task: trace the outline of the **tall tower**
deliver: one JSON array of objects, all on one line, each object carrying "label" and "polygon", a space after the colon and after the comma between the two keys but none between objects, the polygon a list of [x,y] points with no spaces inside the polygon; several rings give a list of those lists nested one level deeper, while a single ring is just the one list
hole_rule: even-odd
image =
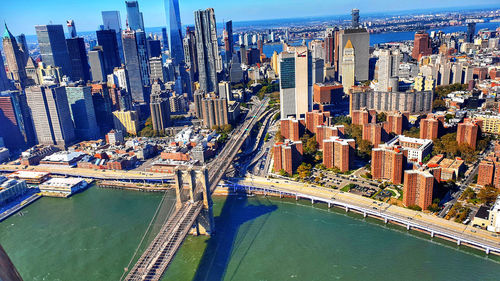
[{"label": "tall tower", "polygon": [[74,84],[66,87],[66,92],[70,110],[75,129],[75,135],[80,140],[86,140],[97,139],[99,136],[99,128],[97,124],[94,106],[92,98],[91,87]]},{"label": "tall tower", "polygon": [[473,43],[475,34],[476,24],[477,23],[472,22],[467,24],[467,35],[466,42]]},{"label": "tall tower", "polygon": [[355,82],[355,55],[354,48],[350,40],[348,40],[344,48],[343,60],[342,65],[342,83],[344,90],[345,93],[348,94],[350,89],[354,86]]},{"label": "tall tower", "polygon": [[81,80],[85,82],[90,80],[90,70],[86,50],[84,39],[81,37],[75,37],[73,38],[66,39],[66,42],[70,59],[71,67],[71,78],[73,81],[77,81]]},{"label": "tall tower", "polygon": [[416,61],[417,60],[422,56],[427,56],[432,54],[432,48],[430,47],[430,43],[429,34],[423,31],[420,31],[415,33],[413,50],[412,51],[412,59],[413,57]]},{"label": "tall tower", "polygon": [[[119,48],[116,34],[114,29],[107,29],[103,30],[96,31],[98,43],[102,48],[103,52],[104,66],[106,75],[112,74],[115,67],[120,67],[121,63],[119,53]],[[121,43],[121,37],[120,40]]]},{"label": "tall tower", "polygon": [[207,93],[212,92],[218,92],[217,73],[222,71],[222,61],[218,49],[215,14],[213,8],[207,8],[209,9],[195,11],[195,22],[196,44],[198,59],[199,78],[200,88]]},{"label": "tall tower", "polygon": [[167,23],[168,29],[170,33],[170,53],[175,66],[183,63],[184,61],[183,40],[182,33],[181,27],[182,28],[180,15],[179,8],[179,0],[165,0],[164,4],[165,6],[166,15],[168,16]]},{"label": "tall tower", "polygon": [[163,83],[159,80],[155,80],[152,85],[151,101],[150,106],[152,120],[153,130],[159,132],[164,132],[170,123],[170,104],[169,99],[165,90]]},{"label": "tall tower", "polygon": [[360,25],[359,20],[360,18],[359,13],[359,9],[352,9],[352,28],[358,28]]},{"label": "tall tower", "polygon": [[102,15],[104,30],[114,30],[116,34],[119,55],[120,59],[120,63],[124,62],[123,49],[121,36],[122,34],[122,28],[121,23],[120,12],[118,11],[104,11],[103,10]]},{"label": "tall tower", "polygon": [[42,60],[46,65],[57,66],[61,67],[63,75],[71,75],[71,64],[66,43],[63,27],[62,25],[39,25],[35,27]]},{"label": "tall tower", "polygon": [[130,28],[135,31],[139,29],[144,30],[144,25],[142,13],[139,10],[139,5],[137,1],[125,1],[126,6],[128,23]]},{"label": "tall tower", "polygon": [[34,86],[26,89],[28,105],[31,111],[34,125],[39,144],[54,145],[64,148],[72,144],[75,139],[75,134],[65,88],[52,85],[50,86]]},{"label": "tall tower", "polygon": [[130,86],[130,91],[133,101],[138,102],[144,102],[147,100],[145,94],[142,78],[140,66],[139,57],[135,31],[128,29],[123,31],[122,36],[124,53],[125,61],[125,66],[128,73],[129,82]]},{"label": "tall tower", "polygon": [[3,58],[0,54],[0,91],[2,91],[10,89],[10,83],[7,77],[5,70]]},{"label": "tall tower", "polygon": [[[20,85],[22,87],[26,86],[27,78],[25,68],[25,60],[24,55],[21,51],[19,47],[16,39],[8,29],[7,25],[5,23],[5,31],[3,37],[3,47],[5,54],[9,71],[9,75],[13,80],[17,81]],[[4,67],[1,64],[0,67]]]},{"label": "tall tower", "polygon": [[70,38],[74,38],[78,36],[77,35],[75,24],[73,20],[67,20],[67,24],[68,32],[70,36]]},{"label": "tall tower", "polygon": [[224,38],[226,57],[226,62],[230,62],[232,58],[232,53],[233,55],[234,49],[233,34],[232,21],[230,21],[226,22],[224,33],[225,31]]}]

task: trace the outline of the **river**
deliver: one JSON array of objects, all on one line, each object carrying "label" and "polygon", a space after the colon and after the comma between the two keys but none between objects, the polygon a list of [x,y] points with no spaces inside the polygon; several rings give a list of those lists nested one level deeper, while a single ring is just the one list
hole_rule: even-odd
[{"label": "river", "polygon": [[[500,261],[499,257],[488,257],[482,252],[457,246],[453,243],[437,239],[430,239],[428,235],[407,231],[400,227],[384,224],[376,220],[319,205],[312,206],[305,201],[272,199],[261,197],[214,197],[214,209],[217,234],[210,238],[188,236],[162,280],[398,280],[498,280]],[[68,199],[43,198],[23,210],[23,216],[15,215],[0,224],[0,241],[25,280],[118,280],[122,274],[139,242],[161,198],[160,194],[129,191],[101,189],[93,187]],[[173,194],[169,194],[166,205],[174,204]]]}]

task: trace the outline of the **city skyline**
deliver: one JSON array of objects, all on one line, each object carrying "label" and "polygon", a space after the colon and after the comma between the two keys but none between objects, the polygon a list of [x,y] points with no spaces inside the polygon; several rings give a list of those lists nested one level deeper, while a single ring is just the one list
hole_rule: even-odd
[{"label": "city skyline", "polygon": [[[459,9],[475,9],[483,7],[492,7],[496,6],[496,1],[486,0],[480,0],[472,7],[469,2],[463,1],[459,2],[448,0],[438,2],[426,0],[417,3],[391,0],[384,0],[385,5],[370,6],[367,0],[361,0],[333,3],[322,3],[318,0],[311,0],[318,3],[311,5],[284,5],[282,0],[275,1],[271,3],[259,0],[251,6],[247,6],[227,0],[204,2],[196,0],[190,0],[179,3],[181,20],[183,25],[194,25],[194,11],[207,8],[214,8],[217,15],[217,23],[230,20],[235,22],[295,18],[348,15],[352,7],[363,7],[363,15],[388,13],[393,12],[407,12],[423,10],[448,8]],[[127,16],[125,1],[119,0],[112,0],[102,1],[92,0],[67,6],[62,0],[52,0],[50,5],[34,0],[23,1],[23,8],[19,9],[19,5],[10,5],[1,9],[6,12],[0,15],[0,21],[6,22],[13,34],[23,33],[29,35],[35,35],[34,25],[50,24],[65,24],[67,19],[73,19],[76,24],[77,32],[96,31],[102,23],[101,12],[115,10],[120,12],[123,28],[125,28],[126,14]],[[167,26],[164,4],[164,0],[153,1],[139,1],[140,8],[144,15],[144,20],[146,28]],[[26,13],[30,14],[30,18],[22,17]],[[282,12],[278,14],[275,12],[278,8]],[[74,12],[84,10],[84,13]]]}]

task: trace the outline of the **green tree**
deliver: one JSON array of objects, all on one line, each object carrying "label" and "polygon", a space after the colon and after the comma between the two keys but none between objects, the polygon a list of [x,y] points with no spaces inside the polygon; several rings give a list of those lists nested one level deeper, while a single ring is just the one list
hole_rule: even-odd
[{"label": "green tree", "polygon": [[433,110],[438,111],[446,110],[446,104],[444,100],[440,99],[437,99],[433,101]]},{"label": "green tree", "polygon": [[499,193],[498,189],[490,185],[488,185],[481,189],[477,195],[477,198],[481,200],[482,203],[484,203],[488,204],[494,202],[497,198]]},{"label": "green tree", "polygon": [[297,168],[297,172],[300,178],[303,179],[311,176],[312,172],[311,173],[312,167],[312,165],[308,163],[303,163]]},{"label": "green tree", "polygon": [[283,169],[282,169],[278,172],[280,176],[289,177],[290,175]]},{"label": "green tree", "polygon": [[284,140],[284,138],[281,133],[281,129],[279,129],[276,134],[275,137],[275,141],[278,142],[283,142]]},{"label": "green tree", "polygon": [[387,120],[387,116],[385,112],[381,112],[377,114],[376,118],[378,123],[385,122]]},{"label": "green tree", "polygon": [[413,127],[403,132],[403,135],[408,136],[406,137],[419,138],[420,136],[420,129],[417,127]]}]

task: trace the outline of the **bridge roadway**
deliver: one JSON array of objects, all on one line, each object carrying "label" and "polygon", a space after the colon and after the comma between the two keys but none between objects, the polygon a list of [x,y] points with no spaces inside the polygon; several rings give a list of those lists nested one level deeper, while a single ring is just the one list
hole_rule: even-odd
[{"label": "bridge roadway", "polygon": [[[201,211],[203,207],[203,200],[193,202],[184,202],[180,208],[174,212],[164,225],[148,247],[130,271],[124,280],[159,280],[169,265]],[[210,193],[214,193],[213,192],[238,153],[245,140],[250,134],[253,127],[265,112],[269,99],[265,99],[260,105],[254,106],[247,116],[250,116],[235,132],[219,155],[209,166],[208,173],[210,189]]]},{"label": "bridge roadway", "polygon": [[326,203],[329,207],[334,206],[343,208],[347,211],[352,210],[362,214],[365,216],[370,216],[384,220],[385,223],[392,222],[405,226],[408,230],[413,229],[429,233],[433,237],[438,236],[446,239],[455,241],[458,245],[465,244],[480,249],[484,250],[487,254],[492,253],[500,255],[500,238],[497,234],[487,231],[440,218],[432,215],[385,203],[346,192],[284,180],[276,179],[269,179],[261,177],[249,177],[242,179],[234,179],[228,182],[227,188],[231,190],[238,190],[255,191],[282,196],[290,196],[299,199],[309,199],[312,203],[319,202]]}]

